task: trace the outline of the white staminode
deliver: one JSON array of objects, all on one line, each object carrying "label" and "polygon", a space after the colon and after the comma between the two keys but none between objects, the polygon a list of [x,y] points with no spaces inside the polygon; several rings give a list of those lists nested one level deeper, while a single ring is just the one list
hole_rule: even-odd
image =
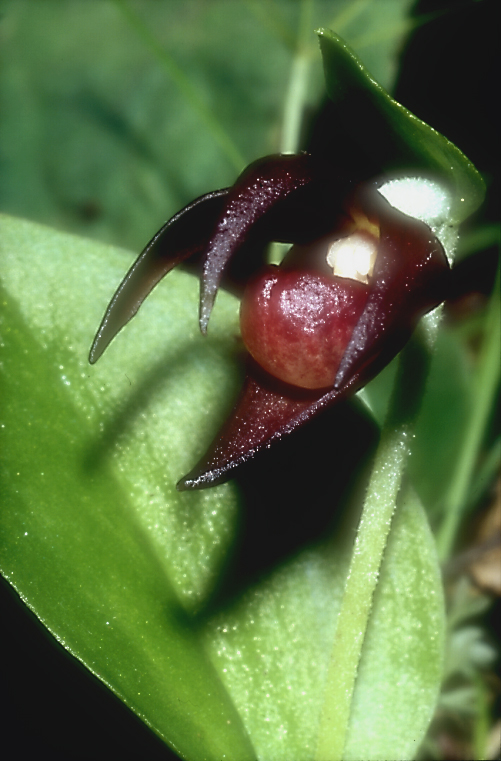
[{"label": "white staminode", "polygon": [[440,222],[449,216],[451,203],[450,196],[445,187],[434,181],[427,178],[417,177],[406,177],[391,180],[380,187],[379,192],[388,200],[390,204],[406,214],[422,220],[431,227],[435,223]]},{"label": "white staminode", "polygon": [[333,275],[354,280],[367,284],[373,272],[377,251],[377,241],[371,236],[363,232],[355,232],[345,238],[336,241],[331,244],[327,255],[327,262],[333,271]]},{"label": "white staminode", "polygon": [[441,242],[450,260],[452,260],[454,251],[457,241],[457,231],[456,226],[451,226],[450,212],[451,208],[451,200],[450,191],[442,184],[429,178],[417,177],[405,177],[390,180],[377,189],[387,200],[390,204],[405,214],[416,218],[428,225]]}]

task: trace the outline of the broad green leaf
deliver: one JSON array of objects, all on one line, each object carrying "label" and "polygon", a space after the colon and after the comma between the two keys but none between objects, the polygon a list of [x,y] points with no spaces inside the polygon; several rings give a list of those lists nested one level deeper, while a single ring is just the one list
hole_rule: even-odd
[{"label": "broad green leaf", "polygon": [[[314,759],[323,692],[334,632],[348,569],[351,544],[347,538],[353,530],[349,530],[314,550],[305,551],[258,587],[251,589],[239,605],[213,621],[207,630],[208,646],[244,720],[260,759],[277,761]],[[444,629],[443,598],[434,542],[422,507],[414,495],[408,494],[396,515],[380,578],[368,631],[364,642],[343,759],[413,758],[428,726],[438,694],[441,676]]]},{"label": "broad green leaf", "polygon": [[393,99],[372,77],[355,54],[343,40],[330,30],[322,29],[318,31],[323,58],[327,90],[330,97],[339,108],[339,118],[359,140],[361,149],[375,157],[385,170],[405,171],[412,172],[418,170],[437,175],[448,183],[452,190],[451,221],[456,224],[464,220],[482,203],[485,193],[483,180],[473,165],[456,146]]},{"label": "broad green leaf", "polygon": [[106,299],[123,272],[123,252],[4,217],[0,242],[3,286],[2,469],[1,571],[56,638],[79,659],[185,759],[247,758],[253,753],[235,709],[189,623],[189,615],[213,585],[234,526],[236,503],[231,485],[198,494],[178,495],[174,483],[198,455],[218,422],[225,396],[232,393],[232,365],[221,339],[230,347],[235,303],[224,296],[217,307],[229,326],[225,332],[215,322],[211,346],[197,337],[196,280],[184,274],[174,274],[167,308],[153,298],[120,347],[119,342],[96,369],[87,365],[88,346]]},{"label": "broad green leaf", "polygon": [[[349,526],[275,569],[222,612],[207,619],[196,615],[220,578],[240,509],[232,484],[196,493],[176,493],[174,484],[204,450],[238,387],[239,370],[231,355],[235,345],[237,303],[221,293],[208,339],[197,335],[197,281],[185,274],[173,272],[95,367],[87,366],[87,351],[103,309],[123,271],[124,252],[4,217],[0,236],[4,295],[2,431],[4,442],[0,566],[5,576],[49,630],[185,759],[313,759],[323,699],[323,688],[359,510],[355,503]],[[443,602],[436,554],[424,512],[415,497],[407,494],[396,515],[363,648],[348,732],[347,757],[412,757],[426,730],[437,698],[441,672],[443,636]]]}]

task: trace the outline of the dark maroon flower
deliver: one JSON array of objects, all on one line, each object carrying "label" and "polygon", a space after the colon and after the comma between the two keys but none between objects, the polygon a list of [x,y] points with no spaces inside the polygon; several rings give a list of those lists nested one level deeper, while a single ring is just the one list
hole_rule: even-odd
[{"label": "dark maroon flower", "polygon": [[[242,174],[233,187],[202,196],[173,217],[157,233],[128,272],[109,305],[91,349],[90,362],[95,362],[118,331],[132,318],[147,295],[165,274],[181,262],[201,267],[200,328],[205,335],[218,288],[223,285],[241,294],[241,328],[243,341],[250,354],[243,388],[233,411],[202,461],[178,484],[178,488],[200,488],[225,480],[233,469],[261,449],[367,383],[396,355],[410,336],[419,318],[443,300],[448,263],[441,245],[430,229],[423,223],[396,210],[379,194],[377,182],[360,184],[335,175],[311,155],[303,154],[294,156],[271,156],[254,163]],[[280,266],[266,265],[266,247],[271,240],[293,244]]]}]

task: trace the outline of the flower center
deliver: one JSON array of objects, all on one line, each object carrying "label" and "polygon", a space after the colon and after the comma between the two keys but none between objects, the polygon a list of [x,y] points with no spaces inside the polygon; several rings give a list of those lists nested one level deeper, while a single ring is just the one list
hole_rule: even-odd
[{"label": "flower center", "polygon": [[332,270],[334,276],[352,279],[367,284],[373,273],[377,252],[377,241],[372,235],[364,231],[357,231],[344,238],[333,242],[328,249],[326,260]]}]

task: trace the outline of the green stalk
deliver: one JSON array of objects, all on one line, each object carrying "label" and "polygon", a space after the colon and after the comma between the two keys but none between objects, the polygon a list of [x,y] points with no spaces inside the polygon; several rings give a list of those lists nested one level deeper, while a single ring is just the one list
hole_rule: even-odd
[{"label": "green stalk", "polygon": [[309,57],[307,53],[303,52],[298,52],[294,57],[292,64],[290,77],[287,94],[284,106],[283,127],[280,144],[280,153],[297,153],[300,142],[300,138],[305,98],[307,93],[307,89],[309,68]]},{"label": "green stalk", "polygon": [[312,16],[313,4],[312,0],[302,0],[295,53],[293,58],[289,82],[284,105],[280,146],[280,153],[295,153],[299,150],[301,129],[307,92],[309,66],[311,58],[311,47],[307,42],[312,29]]},{"label": "green stalk", "polygon": [[469,494],[486,428],[494,402],[500,378],[499,349],[501,342],[501,324],[500,281],[499,269],[486,318],[484,338],[479,357],[473,402],[468,423],[465,427],[461,448],[444,502],[444,520],[439,532],[437,540],[439,555],[443,562],[449,558],[454,545],[464,508],[469,503]]},{"label": "green stalk", "polygon": [[212,111],[205,103],[192,83],[170,54],[159,42],[136,12],[123,0],[114,0],[117,6],[129,24],[161,63],[168,74],[186,100],[201,119],[208,131],[212,136],[236,171],[240,172],[245,165],[246,161],[233,141]]},{"label": "green stalk", "polygon": [[428,322],[426,332],[422,330],[412,339],[401,355],[389,412],[378,447],[359,526],[336,629],[326,682],[324,704],[321,716],[315,761],[342,761],[349,725],[351,707],[359,663],[381,565],[411,446],[413,424],[420,405],[428,372],[430,355],[424,345],[436,333],[437,315],[432,315]]}]

